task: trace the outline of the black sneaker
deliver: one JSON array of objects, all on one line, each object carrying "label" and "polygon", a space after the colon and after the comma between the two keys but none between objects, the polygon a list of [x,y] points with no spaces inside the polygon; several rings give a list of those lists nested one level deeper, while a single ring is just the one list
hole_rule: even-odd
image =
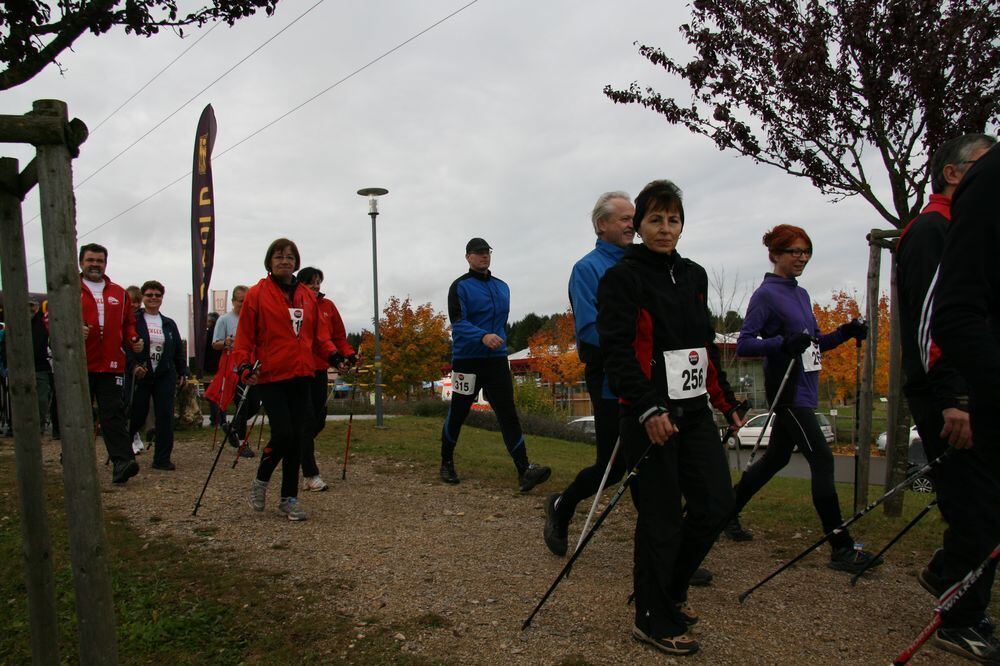
[{"label": "black sneaker", "polygon": [[442,461],[439,471],[439,478],[445,483],[453,485],[457,484],[461,481],[455,470],[453,461]]},{"label": "black sneaker", "polygon": [[683,656],[692,655],[699,651],[699,645],[697,641],[686,634],[682,634],[677,636],[661,637],[655,637],[647,634],[637,626],[633,626],[632,635],[635,640],[645,643],[667,654]]},{"label": "black sneaker", "polygon": [[1000,664],[1000,641],[993,637],[984,634],[975,627],[941,627],[935,632],[934,643],[940,648],[978,662],[990,664]]},{"label": "black sneaker", "polygon": [[858,550],[849,546],[833,549],[830,560],[828,563],[828,568],[851,573],[858,573],[867,568],[877,566],[883,563],[882,557],[875,559],[874,554],[863,550]]},{"label": "black sneaker", "polygon": [[988,615],[984,614],[977,623],[973,625],[975,629],[985,636],[992,637],[995,635],[996,629],[996,622]]},{"label": "black sneaker", "polygon": [[753,540],[753,533],[741,526],[739,514],[728,523],[724,529],[724,534],[731,540],[739,542],[744,542]]},{"label": "black sneaker", "polygon": [[565,556],[568,548],[567,537],[568,524],[562,524],[556,512],[555,505],[560,496],[560,493],[551,493],[546,501],[545,508],[545,522],[543,532],[544,541],[546,545],[552,553],[560,557]]},{"label": "black sneaker", "polygon": [[530,491],[538,485],[545,482],[551,476],[551,468],[544,466],[539,466],[534,464],[530,464],[519,476],[519,485],[521,493],[526,493]]},{"label": "black sneaker", "polygon": [[252,458],[256,455],[254,451],[249,446],[245,446],[239,453],[239,457],[246,458]]},{"label": "black sneaker", "polygon": [[124,485],[132,477],[138,474],[139,470],[139,464],[134,460],[115,461],[113,468],[112,483],[120,485]]},{"label": "black sneaker", "polygon": [[176,471],[176,466],[173,462],[169,461],[163,463],[159,463],[154,461],[151,465],[151,468],[154,469],[164,471]]},{"label": "black sneaker", "polygon": [[932,572],[929,566],[923,569],[917,576],[918,581],[922,587],[936,598],[940,598],[947,590],[950,586],[943,578]]},{"label": "black sneaker", "polygon": [[711,571],[703,568],[698,568],[692,576],[689,582],[690,586],[704,587],[710,585],[714,577]]},{"label": "black sneaker", "polygon": [[239,448],[242,442],[240,438],[236,432],[227,424],[224,424],[221,426],[226,436],[228,442],[231,447],[235,448]]}]

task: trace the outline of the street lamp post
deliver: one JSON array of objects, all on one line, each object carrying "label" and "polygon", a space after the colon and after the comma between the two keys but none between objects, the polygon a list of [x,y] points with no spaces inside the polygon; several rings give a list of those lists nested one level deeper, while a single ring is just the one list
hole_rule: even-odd
[{"label": "street lamp post", "polygon": [[377,269],[376,219],[378,215],[378,197],[388,193],[388,189],[377,187],[371,187],[358,190],[357,194],[368,198],[370,215],[372,224],[372,251],[374,306],[374,350],[376,427],[383,427],[382,386],[380,341],[379,320],[380,316],[379,307]]}]

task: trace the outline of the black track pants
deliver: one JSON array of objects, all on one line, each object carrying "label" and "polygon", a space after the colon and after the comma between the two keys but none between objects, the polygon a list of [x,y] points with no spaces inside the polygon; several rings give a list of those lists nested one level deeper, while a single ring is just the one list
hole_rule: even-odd
[{"label": "black track pants", "polygon": [[318,476],[319,472],[315,457],[315,438],[325,427],[327,411],[328,381],[326,370],[317,370],[310,382],[310,393],[314,420],[308,436],[302,447],[301,456],[301,464],[303,476],[308,477]]},{"label": "black track pants", "polygon": [[[768,446],[763,455],[743,475],[736,488],[737,510],[741,510],[750,500],[774,475],[788,464],[793,451],[797,448],[807,460],[811,473],[812,500],[821,522],[824,533],[830,532],[843,522],[838,496],[834,483],[834,462],[833,455],[820,428],[813,409],[797,407],[777,407],[774,412]],[[853,547],[853,538],[846,530],[830,537],[831,548]]]},{"label": "black track pants", "polygon": [[88,377],[91,396],[97,403],[101,434],[104,439],[109,458],[114,462],[134,460],[134,454],[132,449],[126,421],[125,409],[122,397],[122,376],[111,373],[89,373]]},{"label": "black track pants", "polygon": [[[1000,541],[1000,448],[997,441],[976,432],[973,448],[954,452],[944,463],[935,468],[933,476],[940,511],[948,526],[943,535],[943,548],[931,564],[932,571],[950,584],[961,579],[982,561]],[[943,614],[943,625],[953,627],[969,626],[981,619],[989,604],[996,568],[995,561],[951,610]],[[945,452],[948,443],[939,437],[943,424],[942,413],[929,402],[911,397],[908,402],[929,461]]]},{"label": "black track pants", "polygon": [[[635,533],[634,558],[634,585],[637,625],[656,636],[674,636],[686,632],[684,623],[675,606],[686,600],[690,579],[711,548],[733,508],[733,494],[727,460],[709,408],[687,413],[675,422],[680,431],[663,446],[653,446],[645,459],[637,460],[649,444],[645,429],[634,416],[621,419],[621,433],[630,468],[638,463],[638,474],[629,484],[638,514]],[[687,501],[687,512],[682,511],[682,500]]]},{"label": "black track pants", "polygon": [[154,463],[163,464],[170,462],[174,438],[174,423],[173,419],[177,381],[176,372],[172,370],[156,376],[150,375],[136,382],[132,401],[129,431],[130,440],[145,424],[149,410],[150,400],[152,400],[154,411],[155,433]]},{"label": "black track pants", "polygon": [[312,377],[298,377],[290,379],[255,385],[268,416],[270,428],[270,440],[261,453],[261,458],[257,473],[257,480],[267,482],[280,461],[282,465],[281,497],[297,497],[298,489],[300,454],[304,441],[311,436],[313,425],[311,391]]},{"label": "black track pants", "polygon": [[[593,364],[586,367],[585,375],[587,387],[593,409],[596,433],[596,460],[594,465],[581,470],[571,484],[562,492],[556,513],[563,524],[568,523],[572,518],[578,503],[596,494],[619,436],[619,407],[616,399],[602,399],[602,391],[604,380],[603,365]],[[618,483],[625,473],[625,455],[620,451],[616,457],[607,481],[608,485]]]},{"label": "black track pants", "polygon": [[511,374],[506,357],[473,359],[454,359],[453,370],[459,373],[471,373],[476,375],[475,385],[471,395],[453,393],[450,408],[442,429],[441,442],[441,460],[452,461],[462,426],[468,415],[478,391],[482,389],[498,419],[506,448],[520,471],[528,466],[526,446],[514,402]]}]

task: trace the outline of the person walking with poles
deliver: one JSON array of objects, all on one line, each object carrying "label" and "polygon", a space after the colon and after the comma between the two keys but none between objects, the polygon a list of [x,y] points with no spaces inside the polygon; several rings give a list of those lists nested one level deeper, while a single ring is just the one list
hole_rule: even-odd
[{"label": "person walking with poles", "polygon": [[[943,361],[951,365],[967,387],[970,432],[967,439],[962,437],[964,426],[944,412],[929,409],[918,416],[918,429],[942,427],[937,437],[953,445],[955,449],[936,477],[940,509],[948,522],[940,568],[936,570],[934,560],[919,578],[938,597],[940,589],[950,587],[985,562],[983,573],[951,608],[942,613],[934,639],[938,646],[982,663],[1000,664],[1000,642],[987,615],[997,567],[995,550],[1000,542],[1000,425],[997,420],[997,407],[1000,403],[1000,268],[995,255],[1000,242],[997,222],[1000,217],[1000,150],[990,136],[977,140],[946,144],[932,159],[932,179],[940,172],[947,184],[955,185],[950,203],[950,223],[932,292],[919,323],[919,331],[930,333],[919,338],[925,370],[932,381]],[[904,238],[902,251],[919,238]]]},{"label": "person walking with poles", "polygon": [[[296,279],[294,274],[300,265],[300,255],[296,244],[287,238],[279,238],[271,243],[265,255],[264,264],[268,275],[247,291],[232,356],[242,383],[256,387],[269,418],[271,438],[263,450],[256,475],[251,484],[248,501],[253,510],[264,511],[267,485],[279,462],[282,466],[281,495],[277,509],[291,521],[305,520],[308,516],[298,503],[300,453],[314,426],[311,392],[316,354],[324,356],[329,365],[335,365],[340,358],[318,313],[315,294]],[[261,365],[255,372],[251,364],[255,361]]]},{"label": "person walking with poles", "polygon": [[171,460],[174,426],[173,421],[175,397],[178,386],[183,385],[188,372],[184,349],[178,327],[174,321],[160,312],[165,289],[161,282],[151,280],[144,283],[141,288],[143,309],[135,314],[135,327],[138,335],[144,343],[143,350],[130,356],[130,363],[134,368],[135,389],[132,398],[130,420],[130,440],[146,423],[151,399],[154,407],[154,425],[156,433],[152,469],[172,471],[177,468]]},{"label": "person walking with poles", "polygon": [[550,468],[529,463],[525,441],[514,403],[512,379],[507,358],[506,331],[510,302],[509,286],[490,272],[492,248],[483,238],[473,238],[466,245],[466,259],[470,270],[453,282],[448,293],[448,310],[453,340],[452,367],[452,401],[441,433],[441,463],[439,473],[441,480],[451,485],[461,482],[454,467],[454,453],[462,426],[479,391],[483,391],[498,419],[506,448],[516,467],[521,492],[527,492],[548,479],[551,473]]},{"label": "person walking with poles", "polygon": [[[320,475],[315,456],[315,438],[325,427],[329,395],[328,386],[328,370],[330,364],[325,356],[315,355],[314,360],[315,371],[310,389],[313,409],[314,425],[303,447],[301,454],[301,465],[303,477],[302,489],[312,491],[325,491],[329,487]],[[343,372],[357,361],[355,350],[348,343],[344,324],[335,304],[320,291],[324,277],[320,268],[306,267],[298,271],[297,280],[315,293],[320,325],[327,327],[331,341],[335,346],[340,357],[334,368],[339,372]]]},{"label": "person walking with poles", "polygon": [[700,647],[686,632],[699,618],[688,603],[688,588],[692,576],[713,545],[734,503],[727,461],[709,403],[724,413],[734,428],[742,425],[736,402],[722,367],[707,303],[708,280],[704,268],[675,251],[685,224],[681,190],[667,179],[650,182],[635,199],[634,227],[643,242],[626,248],[623,258],[606,272],[598,287],[597,329],[611,390],[620,398],[621,410],[620,433],[628,465],[635,474],[630,487],[638,515],[635,533],[633,581],[635,601],[634,638],[670,655],[691,655]]},{"label": "person walking with poles", "polygon": [[[769,443],[763,456],[746,470],[736,487],[737,514],[763,486],[790,461],[791,454],[797,447],[810,466],[813,503],[826,534],[843,522],[834,480],[834,460],[815,415],[818,399],[818,380],[822,362],[821,354],[851,339],[867,338],[868,324],[856,319],[822,335],[815,320],[809,295],[797,282],[814,253],[810,237],[799,227],[781,224],[764,234],[763,241],[774,271],[765,274],[762,284],[751,296],[743,326],[737,340],[737,355],[764,358],[765,389],[768,400],[773,406]],[[871,553],[857,549],[849,532],[843,530],[830,537],[832,552],[828,567],[853,573],[870,565]],[[785,384],[781,394],[777,394],[784,378]],[[735,528],[743,530],[736,518]]]},{"label": "person walking with poles", "polygon": [[105,276],[108,254],[107,248],[95,243],[81,246],[79,254],[81,273],[82,325],[85,343],[90,394],[97,402],[101,432],[112,464],[112,482],[121,485],[140,471],[131,446],[122,393],[126,359],[124,351],[126,347],[136,354],[143,350],[145,344],[136,334],[133,307],[125,290]]}]

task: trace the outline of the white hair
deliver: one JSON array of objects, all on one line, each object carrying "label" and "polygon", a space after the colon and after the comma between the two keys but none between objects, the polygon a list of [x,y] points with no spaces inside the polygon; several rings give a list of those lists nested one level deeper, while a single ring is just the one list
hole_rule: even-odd
[{"label": "white hair", "polygon": [[599,235],[598,223],[602,220],[610,216],[614,211],[613,207],[610,202],[614,199],[622,199],[631,203],[631,199],[628,193],[621,191],[610,191],[600,195],[592,211],[592,222],[595,233]]}]

